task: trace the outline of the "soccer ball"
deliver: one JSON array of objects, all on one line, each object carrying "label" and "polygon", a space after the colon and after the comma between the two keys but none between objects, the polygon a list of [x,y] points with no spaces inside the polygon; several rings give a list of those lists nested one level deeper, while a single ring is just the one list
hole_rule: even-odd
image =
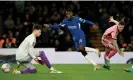
[{"label": "soccer ball", "polygon": [[4,63],[1,68],[3,72],[7,73],[11,71],[10,70],[11,66],[7,63]]}]

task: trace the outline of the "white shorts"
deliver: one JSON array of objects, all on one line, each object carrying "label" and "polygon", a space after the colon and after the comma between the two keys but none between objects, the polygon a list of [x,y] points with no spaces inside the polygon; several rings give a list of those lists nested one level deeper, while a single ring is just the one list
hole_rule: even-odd
[{"label": "white shorts", "polygon": [[[17,58],[16,56],[17,63],[25,67],[26,68],[35,69],[35,66],[31,63],[32,59],[29,54],[28,56],[26,56],[23,58]],[[40,55],[40,53],[41,52],[38,51],[34,52],[34,55],[37,57],[41,56]],[[21,56],[21,53],[20,54]]]}]

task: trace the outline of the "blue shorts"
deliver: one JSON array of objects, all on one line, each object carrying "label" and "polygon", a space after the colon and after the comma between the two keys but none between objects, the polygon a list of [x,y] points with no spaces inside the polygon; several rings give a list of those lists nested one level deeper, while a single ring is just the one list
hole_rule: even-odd
[{"label": "blue shorts", "polygon": [[77,36],[73,36],[73,40],[77,49],[80,47],[78,46],[82,46],[85,47],[86,45],[86,40],[84,35],[79,35]]}]

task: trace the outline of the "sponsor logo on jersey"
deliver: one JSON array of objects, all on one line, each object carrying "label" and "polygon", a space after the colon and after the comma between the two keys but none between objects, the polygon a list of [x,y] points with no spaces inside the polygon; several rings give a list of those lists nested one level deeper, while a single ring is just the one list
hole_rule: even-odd
[{"label": "sponsor logo on jersey", "polygon": [[78,27],[74,26],[68,26],[69,29],[76,29]]}]

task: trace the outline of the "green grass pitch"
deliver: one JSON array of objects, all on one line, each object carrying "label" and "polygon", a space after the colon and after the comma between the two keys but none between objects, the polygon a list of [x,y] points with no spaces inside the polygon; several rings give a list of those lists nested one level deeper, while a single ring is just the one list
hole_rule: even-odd
[{"label": "green grass pitch", "polygon": [[[50,74],[49,71],[46,66],[36,65],[34,66],[36,66],[38,70],[37,74],[33,74],[13,75],[12,72],[8,73],[3,73],[0,69],[0,80],[133,80],[133,73],[128,73],[123,70],[124,67],[131,67],[131,65],[123,64],[112,64],[111,66],[111,70],[109,71],[102,68],[102,66],[101,64],[101,69],[98,71],[93,71],[93,66],[89,64],[90,65],[84,64],[60,64],[56,65],[58,64],[52,66],[56,67],[55,68],[59,70],[65,72],[62,74]],[[11,65],[12,68],[11,71],[16,67],[15,65]]]}]

